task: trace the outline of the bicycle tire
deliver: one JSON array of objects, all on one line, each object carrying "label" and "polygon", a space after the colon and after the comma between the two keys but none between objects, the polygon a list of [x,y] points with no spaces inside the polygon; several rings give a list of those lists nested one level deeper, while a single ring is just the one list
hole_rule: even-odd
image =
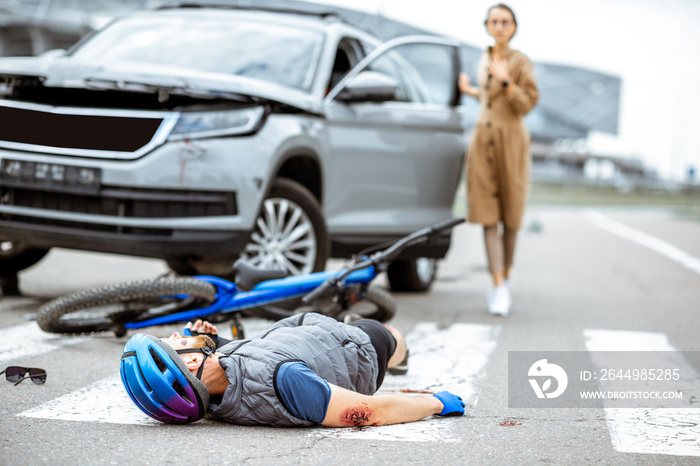
[{"label": "bicycle tire", "polygon": [[[397,303],[390,293],[381,288],[372,287],[367,290],[367,294],[365,300],[359,302],[350,307],[347,313],[353,313],[358,315],[363,318],[375,319],[380,322],[386,322],[390,320],[395,316],[397,309]],[[368,302],[373,306],[369,309],[365,309]]]},{"label": "bicycle tire", "polygon": [[[216,288],[208,282],[191,278],[160,278],[162,279],[125,282],[80,291],[57,298],[42,306],[37,313],[37,322],[42,330],[53,333],[66,334],[81,334],[114,331],[119,334],[119,327],[128,322],[137,321],[143,314],[159,307],[170,306],[159,315],[171,314],[189,308],[205,306],[213,302],[216,294]],[[117,310],[99,309],[110,305],[117,305]]]}]

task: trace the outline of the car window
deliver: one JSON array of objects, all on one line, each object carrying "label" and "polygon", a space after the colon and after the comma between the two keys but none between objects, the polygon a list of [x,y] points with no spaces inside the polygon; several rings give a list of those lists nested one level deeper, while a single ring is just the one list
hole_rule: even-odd
[{"label": "car window", "polygon": [[393,101],[421,103],[429,103],[427,91],[418,73],[403,57],[396,49],[391,49],[378,57],[369,64],[365,69],[383,73],[393,78],[397,81],[398,85]]},{"label": "car window", "polygon": [[456,104],[456,98],[455,94],[457,77],[457,68],[455,67],[457,50],[453,47],[440,44],[432,44],[417,43],[407,44],[396,48],[397,52],[410,63],[419,75],[427,91],[430,103],[447,106]]},{"label": "car window", "polygon": [[72,53],[74,57],[97,63],[107,63],[124,60],[186,68],[200,71],[224,73],[249,77],[306,90],[311,87],[324,37],[321,32],[272,23],[234,20],[228,15],[218,16],[192,16],[185,18],[171,16],[161,17],[139,17],[129,18],[116,22],[84,43]]},{"label": "car window", "polygon": [[356,65],[365,54],[362,46],[357,40],[350,38],[343,38],[339,43],[334,61],[328,86],[327,85],[328,90],[332,89],[352,67]]}]

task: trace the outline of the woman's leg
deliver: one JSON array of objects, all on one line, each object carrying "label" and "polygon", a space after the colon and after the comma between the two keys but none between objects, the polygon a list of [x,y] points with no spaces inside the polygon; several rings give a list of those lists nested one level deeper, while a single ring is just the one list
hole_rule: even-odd
[{"label": "woman's leg", "polygon": [[510,235],[507,242],[504,236],[499,234],[497,225],[492,226],[484,226],[484,235],[490,271],[493,279],[494,287],[491,292],[488,304],[488,309],[491,314],[496,315],[506,316],[510,313],[511,299],[509,289],[505,286],[505,275],[509,269],[510,262],[506,262],[505,251],[506,242],[509,246],[515,244],[510,241]]},{"label": "woman's leg", "polygon": [[504,226],[503,237],[504,261],[503,277],[506,281],[509,277],[510,271],[512,267],[513,263],[515,247],[517,235],[517,230],[511,230]]},{"label": "woman's leg", "polygon": [[487,256],[489,264],[489,269],[493,279],[494,287],[502,286],[504,282],[504,267],[505,263],[504,256],[504,243],[499,234],[498,233],[498,225],[484,225],[484,238]]}]

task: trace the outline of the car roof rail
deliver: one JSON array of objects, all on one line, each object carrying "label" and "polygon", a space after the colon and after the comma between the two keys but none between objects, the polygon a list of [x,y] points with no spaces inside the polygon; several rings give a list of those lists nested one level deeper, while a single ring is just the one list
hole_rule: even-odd
[{"label": "car roof rail", "polygon": [[225,3],[199,3],[183,2],[185,3],[163,5],[155,9],[197,8],[216,8],[237,10],[254,11],[303,15],[318,17],[323,19],[330,18],[334,18],[343,22],[347,22],[338,12],[325,10],[321,11],[315,11],[299,9],[269,6],[255,5],[241,5]]}]

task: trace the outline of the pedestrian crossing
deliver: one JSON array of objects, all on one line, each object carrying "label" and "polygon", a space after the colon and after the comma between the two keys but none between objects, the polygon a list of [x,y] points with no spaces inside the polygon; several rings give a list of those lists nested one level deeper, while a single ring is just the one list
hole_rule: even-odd
[{"label": "pedestrian crossing", "polygon": [[83,343],[88,337],[63,337],[44,332],[39,328],[37,324],[32,322],[8,327],[0,330],[0,341],[6,343],[0,351],[0,363],[7,361],[31,357],[57,350],[67,346]]},{"label": "pedestrian crossing", "polygon": [[[491,369],[490,362],[501,338],[502,325],[457,323],[443,325],[433,322],[420,322],[405,336],[411,352],[409,374],[402,376],[387,376],[379,393],[415,393],[447,390],[462,396],[466,403],[468,412],[476,412],[485,377]],[[603,405],[612,448],[618,452],[700,457],[700,409],[634,408],[615,408]],[[124,390],[117,373],[111,376],[16,414],[25,418],[135,425],[158,425],[134,406]],[[465,418],[440,419],[432,417],[416,423],[360,429],[339,429],[317,428],[308,429],[307,435],[311,437],[346,440],[373,440],[399,442],[455,443],[460,441],[457,427]],[[581,336],[594,365],[598,351],[661,351],[693,381],[697,393],[700,375],[669,342],[665,335],[660,333],[596,329],[584,329]],[[0,353],[0,361],[18,363],[20,359],[84,342],[87,337],[58,337],[41,332],[34,322],[0,329],[0,340],[6,343]],[[265,327],[267,321],[246,321],[246,330],[250,336]],[[207,424],[215,421],[202,420]]]},{"label": "pedestrian crossing", "polygon": [[[614,448],[618,451],[623,452],[685,456],[700,456],[700,409],[672,408],[613,408],[605,406],[605,410],[607,423]],[[694,386],[682,385],[677,386],[687,394],[697,393],[700,383],[700,375],[669,342],[663,333],[602,330],[584,330],[586,348],[592,352],[594,361],[596,352],[605,351],[636,351],[653,352],[656,360],[646,361],[650,367],[673,367],[683,374],[683,380],[690,380]]]}]

